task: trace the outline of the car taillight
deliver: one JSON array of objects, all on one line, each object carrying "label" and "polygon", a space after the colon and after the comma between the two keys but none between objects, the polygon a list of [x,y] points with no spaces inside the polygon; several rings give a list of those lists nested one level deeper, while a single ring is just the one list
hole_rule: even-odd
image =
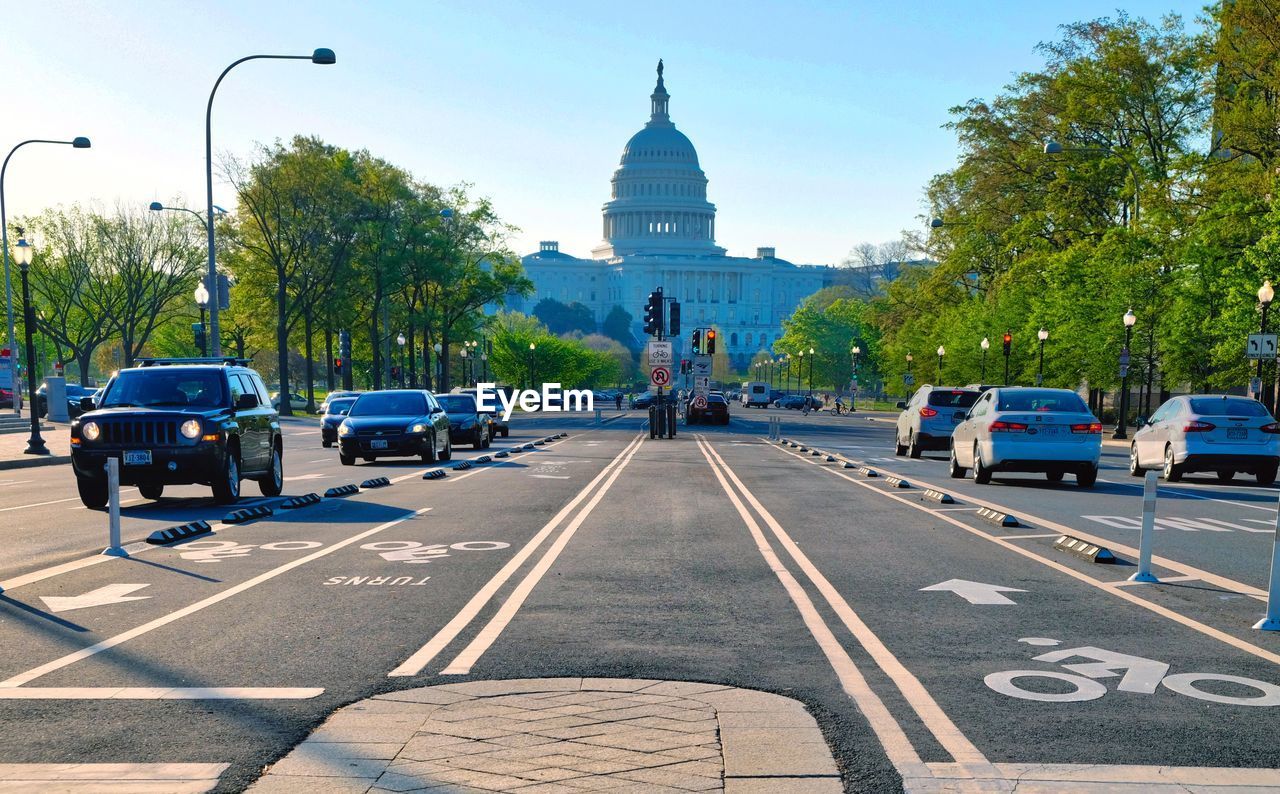
[{"label": "car taillight", "polygon": [[1071,429],[1072,433],[1087,434],[1102,434],[1102,423],[1094,422],[1096,423],[1084,423],[1071,425]]},{"label": "car taillight", "polygon": [[1273,422],[1268,424],[1264,425],[1259,428],[1262,432],[1270,434],[1280,434],[1280,423]]},{"label": "car taillight", "polygon": [[1028,425],[1023,423],[1009,422],[998,420],[992,422],[989,426],[989,432],[1023,432],[1027,430]]},{"label": "car taillight", "polygon": [[1187,423],[1183,428],[1183,432],[1188,433],[1207,432],[1215,429],[1216,425],[1206,422],[1193,420]]},{"label": "car taillight", "polygon": [[934,409],[927,406],[919,408],[920,417],[929,418],[936,416],[938,412]]}]

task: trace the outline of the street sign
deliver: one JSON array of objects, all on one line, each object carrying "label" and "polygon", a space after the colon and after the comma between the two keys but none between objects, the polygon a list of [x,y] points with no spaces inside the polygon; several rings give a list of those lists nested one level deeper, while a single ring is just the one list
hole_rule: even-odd
[{"label": "street sign", "polygon": [[670,341],[662,340],[650,340],[647,344],[647,362],[649,367],[663,367],[669,370],[674,363],[673,345]]},{"label": "street sign", "polygon": [[914,384],[914,377],[912,373],[905,373],[903,376],[903,381],[904,385],[910,386]]},{"label": "street sign", "polygon": [[698,355],[694,357],[692,365],[692,373],[696,376],[710,376],[712,372],[712,356],[706,355]]},{"label": "street sign", "polygon": [[1267,360],[1277,359],[1277,334],[1259,334],[1249,334],[1246,349],[1247,358],[1254,360],[1262,359]]},{"label": "street sign", "polygon": [[697,395],[706,395],[709,391],[709,386],[710,378],[706,376],[695,376],[694,381],[694,393]]},{"label": "street sign", "polygon": [[707,400],[704,395],[698,394],[693,401],[693,405],[696,409],[701,410],[705,409],[707,406]]},{"label": "street sign", "polygon": [[651,384],[657,387],[665,387],[669,385],[671,381],[671,370],[667,367],[658,366],[652,369],[650,378]]},{"label": "street sign", "polygon": [[1127,347],[1121,350],[1118,361],[1120,365],[1127,368],[1130,363],[1130,353]]}]

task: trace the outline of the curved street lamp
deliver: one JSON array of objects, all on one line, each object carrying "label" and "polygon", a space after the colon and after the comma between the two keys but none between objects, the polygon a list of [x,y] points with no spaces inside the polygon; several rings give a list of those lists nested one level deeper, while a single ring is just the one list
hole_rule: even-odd
[{"label": "curved street lamp", "polygon": [[1037,386],[1043,385],[1044,363],[1044,357],[1045,343],[1049,337],[1049,333],[1045,328],[1041,327],[1037,334],[1039,342],[1039,363],[1036,381]]},{"label": "curved street lamp", "polygon": [[1115,439],[1127,439],[1127,416],[1129,400],[1129,368],[1131,333],[1137,317],[1130,308],[1123,316],[1122,320],[1125,330],[1125,343],[1120,357],[1122,380],[1122,388],[1120,398],[1120,411],[1113,437]]},{"label": "curved street lamp", "polygon": [[20,410],[16,372],[17,349],[9,259],[10,253],[7,238],[7,222],[4,186],[9,160],[18,149],[28,144],[39,143],[61,145],[69,145],[77,149],[91,148],[90,138],[79,136],[70,141],[39,139],[30,139],[19,143],[11,149],[0,167],[0,246],[3,250],[3,257],[8,334],[8,348],[10,352],[10,372],[12,373],[14,390],[13,409],[15,415],[20,415]]},{"label": "curved street lamp", "polygon": [[[326,48],[318,48],[310,55],[279,55],[261,54],[242,57],[226,67],[215,81],[207,103],[205,128],[206,138],[205,153],[206,157],[207,207],[206,221],[208,266],[206,277],[208,287],[212,293],[217,287],[215,248],[213,187],[211,118],[214,98],[222,81],[233,68],[250,60],[265,59],[290,60],[308,60],[317,65],[331,65],[337,62],[333,50]],[[212,352],[214,357],[221,356],[218,300],[210,303],[210,329],[208,335],[212,337]]]},{"label": "curved street lamp", "polygon": [[[1256,292],[1261,310],[1261,334],[1265,335],[1267,331],[1268,310],[1275,296],[1275,290],[1268,278]],[[1256,378],[1258,382],[1258,387],[1255,391],[1255,398],[1267,405],[1270,401],[1265,393],[1267,389],[1263,386],[1263,370],[1264,360],[1259,356],[1256,366]]]},{"label": "curved street lamp", "polygon": [[985,376],[986,358],[990,345],[989,339],[985,337],[980,341],[980,346],[982,351],[981,362],[981,381],[985,384],[986,380]]},{"label": "curved street lamp", "polygon": [[943,378],[943,359],[945,355],[945,346],[939,345],[936,351],[938,359],[938,377],[939,385],[941,385]]},{"label": "curved street lamp", "polygon": [[[23,454],[40,455],[49,455],[50,453],[40,434],[37,400],[34,342],[34,327],[36,319],[31,303],[28,272],[33,256],[33,250],[24,237],[19,239],[14,251],[14,259],[19,265],[21,277],[24,313],[24,330],[27,366],[28,394],[31,434]],[[15,387],[15,405],[17,391]]]}]

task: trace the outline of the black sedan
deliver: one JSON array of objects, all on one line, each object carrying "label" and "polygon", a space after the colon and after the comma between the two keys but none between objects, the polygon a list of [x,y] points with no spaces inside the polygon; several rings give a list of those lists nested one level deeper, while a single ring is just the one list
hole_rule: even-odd
[{"label": "black sedan", "polygon": [[339,458],[342,465],[353,465],[357,456],[369,463],[380,457],[397,457],[420,456],[424,462],[452,459],[452,448],[447,414],[430,392],[423,390],[389,390],[362,394],[355,402],[338,428]]},{"label": "black sedan", "polygon": [[329,448],[338,441],[338,427],[346,417],[351,407],[355,403],[357,396],[351,397],[337,397],[325,402],[324,414],[321,419],[321,425],[322,447]]},{"label": "black sedan", "polygon": [[[491,425],[490,439],[499,436],[505,438],[509,436],[510,428],[508,419],[504,419],[499,396],[496,391],[485,394],[489,410],[484,411],[489,417]],[[470,388],[461,390],[461,394],[478,397],[477,389]]]},{"label": "black sedan", "polygon": [[469,442],[475,450],[489,447],[493,432],[490,415],[478,410],[475,398],[471,394],[459,393],[438,396],[437,400],[446,412],[449,422],[450,437],[460,442]]},{"label": "black sedan", "polygon": [[645,392],[633,398],[631,402],[631,408],[636,409],[640,409],[647,408],[654,404],[657,396],[651,392]]},{"label": "black sedan", "polygon": [[690,399],[686,407],[686,424],[704,423],[728,425],[730,418],[727,399],[721,394],[713,393],[706,396],[706,408],[698,408],[696,404],[697,398]]},{"label": "black sedan", "polygon": [[[85,387],[77,384],[65,383],[65,389],[67,409],[70,418],[75,418],[81,415],[84,411],[81,405],[81,397],[92,397],[96,392],[94,388]],[[47,392],[48,384],[43,382],[37,390],[37,398],[38,416],[42,418],[48,415]]]}]

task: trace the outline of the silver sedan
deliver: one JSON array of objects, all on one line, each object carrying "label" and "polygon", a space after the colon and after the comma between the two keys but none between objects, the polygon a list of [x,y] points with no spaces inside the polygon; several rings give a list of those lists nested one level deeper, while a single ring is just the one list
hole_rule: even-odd
[{"label": "silver sedan", "polygon": [[1252,473],[1260,485],[1269,485],[1275,481],[1280,460],[1280,428],[1264,405],[1254,399],[1227,395],[1191,395],[1175,397],[1167,401],[1135,432],[1130,449],[1130,473],[1140,477],[1147,468],[1159,468],[1167,481],[1177,481],[1187,472],[1214,471],[1222,482],[1229,482],[1237,472]]},{"label": "silver sedan", "polygon": [[961,478],[972,468],[974,482],[987,483],[997,472],[1043,472],[1051,482],[1060,482],[1068,471],[1074,473],[1077,485],[1084,488],[1092,487],[1096,480],[1101,451],[1101,424],[1075,392],[1063,389],[1000,387],[985,392],[970,409],[964,421],[954,429],[951,440],[950,477]]}]

